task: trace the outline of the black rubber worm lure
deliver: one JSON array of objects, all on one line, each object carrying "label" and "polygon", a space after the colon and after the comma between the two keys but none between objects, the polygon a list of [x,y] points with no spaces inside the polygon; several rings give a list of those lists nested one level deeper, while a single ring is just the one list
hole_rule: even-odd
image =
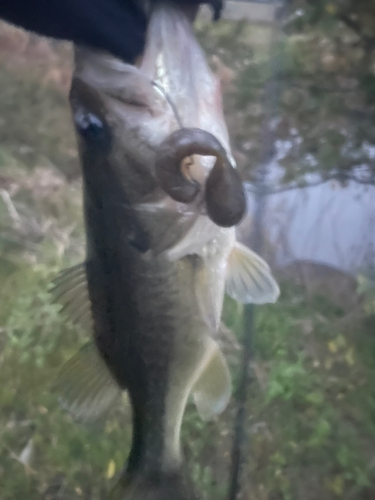
[{"label": "black rubber worm lure", "polygon": [[208,177],[204,187],[207,214],[213,222],[222,227],[232,227],[240,222],[246,212],[246,197],[240,176],[229,160],[226,152],[215,136],[206,131],[196,128],[181,128],[170,135],[158,148],[156,159],[156,174],[161,185],[165,192],[175,200],[184,203],[191,203],[202,189],[200,183],[188,176],[182,167],[182,163],[185,158],[194,155],[211,156],[216,157],[216,161]]}]

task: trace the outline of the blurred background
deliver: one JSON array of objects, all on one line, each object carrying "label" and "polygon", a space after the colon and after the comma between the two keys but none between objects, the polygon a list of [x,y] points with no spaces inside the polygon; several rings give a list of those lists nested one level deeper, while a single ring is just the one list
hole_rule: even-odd
[{"label": "blurred background", "polygon": [[[241,346],[245,335],[252,335],[252,358],[249,364],[246,460],[240,498],[244,500],[373,500],[375,496],[375,46],[375,3],[365,0],[290,0],[284,5],[273,2],[227,2],[224,19],[214,26],[203,9],[195,30],[213,68],[222,78],[225,111],[235,158],[246,182],[250,211],[239,231],[240,239],[251,246],[257,188],[261,184],[264,193],[261,254],[268,260],[281,284],[281,297],[275,305],[256,307],[255,328],[250,331],[243,322],[243,308],[226,298],[223,318],[228,329],[222,341],[233,372],[234,395],[240,375]],[[48,289],[57,272],[84,259],[80,169],[67,99],[72,67],[71,45],[52,42],[0,23],[0,500],[103,500],[126,460],[130,439],[129,409],[126,403],[111,410],[106,419],[88,426],[78,425],[60,410],[50,388],[60,366],[86,342],[88,334],[74,326],[51,301]],[[203,500],[221,500],[227,496],[236,399],[216,422],[202,423],[192,406],[188,408],[183,427],[183,441],[188,463]]]}]

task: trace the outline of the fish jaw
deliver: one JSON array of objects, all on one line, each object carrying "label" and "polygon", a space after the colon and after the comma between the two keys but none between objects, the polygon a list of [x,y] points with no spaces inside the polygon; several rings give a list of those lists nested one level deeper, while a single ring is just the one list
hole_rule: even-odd
[{"label": "fish jaw", "polygon": [[[129,65],[107,54],[93,52],[88,49],[77,48],[75,53],[76,77],[99,92],[112,123],[112,129],[116,144],[119,171],[124,156],[134,159],[137,165],[147,165],[149,175],[155,178],[155,152],[170,135],[182,128],[197,128],[212,134],[221,144],[229,165],[225,170],[232,175],[223,183],[233,189],[220,194],[217,177],[206,204],[186,202],[188,211],[199,209],[201,213],[210,215],[210,205],[214,216],[224,202],[231,197],[232,204],[241,198],[239,216],[232,221],[226,217],[215,220],[218,225],[235,224],[242,218],[246,205],[242,184],[235,170],[235,162],[231,153],[228,134],[222,110],[220,82],[208,66],[203,52],[195,38],[191,23],[182,9],[169,5],[161,5],[154,8],[150,19],[145,52],[138,66]],[[205,182],[210,180],[210,172],[214,170],[215,158],[209,155],[195,155],[189,169],[189,174],[202,189],[196,191],[197,201],[202,200]],[[146,198],[153,194],[158,198],[164,189],[156,179],[160,189],[153,193],[142,191]],[[138,203],[144,202],[139,196]],[[167,191],[168,195],[173,197],[172,193]],[[218,174],[223,169],[217,169]]]}]

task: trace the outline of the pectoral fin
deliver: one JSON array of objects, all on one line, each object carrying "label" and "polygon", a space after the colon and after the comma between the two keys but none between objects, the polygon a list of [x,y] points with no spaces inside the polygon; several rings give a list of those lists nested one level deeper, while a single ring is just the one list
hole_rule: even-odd
[{"label": "pectoral fin", "polygon": [[111,375],[92,342],[88,342],[82,349],[64,365],[53,387],[53,391],[58,395],[59,402],[63,409],[70,413],[75,420],[82,421],[90,421],[95,420],[102,416],[120,397],[121,391]]},{"label": "pectoral fin", "polygon": [[227,266],[226,293],[234,299],[242,303],[252,303],[259,304],[276,302],[280,292],[279,288],[271,273],[269,266],[262,258],[245,246],[237,242],[229,257]]},{"label": "pectoral fin", "polygon": [[63,306],[60,312],[66,312],[74,323],[79,323],[85,327],[92,328],[93,320],[92,322],[91,305],[88,292],[85,262],[65,270],[60,273],[58,277],[54,280],[51,292],[54,302],[61,304]]},{"label": "pectoral fin", "polygon": [[231,394],[231,376],[225,358],[214,340],[210,339],[208,348],[211,350],[211,354],[208,358],[205,366],[199,378],[195,384],[192,391],[194,401],[198,411],[202,419],[208,420],[221,413],[226,407],[229,401]]}]

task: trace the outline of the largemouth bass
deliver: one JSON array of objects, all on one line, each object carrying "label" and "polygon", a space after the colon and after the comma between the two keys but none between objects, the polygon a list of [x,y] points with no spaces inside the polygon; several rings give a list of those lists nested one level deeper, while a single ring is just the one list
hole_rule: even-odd
[{"label": "largemouth bass", "polygon": [[216,342],[225,292],[240,302],[274,302],[280,292],[268,266],[260,257],[236,241],[235,227],[245,211],[245,198],[230,150],[229,139],[222,111],[220,84],[208,67],[186,15],[177,8],[161,5],[151,15],[145,52],[137,67],[129,65],[108,55],[77,48],[71,95],[71,105],[78,138],[83,175],[87,249],[87,261],[63,273],[55,282],[55,295],[72,318],[92,327],[94,343],[86,346],[63,369],[57,384],[63,406],[80,418],[94,418],[103,413],[122,391],[128,390],[133,416],[133,441],[126,469],[111,497],[117,499],[188,500],[197,498],[185,474],[180,443],[180,429],[186,405],[191,394],[202,418],[210,418],[224,410],[231,396],[231,378],[225,359]]}]

